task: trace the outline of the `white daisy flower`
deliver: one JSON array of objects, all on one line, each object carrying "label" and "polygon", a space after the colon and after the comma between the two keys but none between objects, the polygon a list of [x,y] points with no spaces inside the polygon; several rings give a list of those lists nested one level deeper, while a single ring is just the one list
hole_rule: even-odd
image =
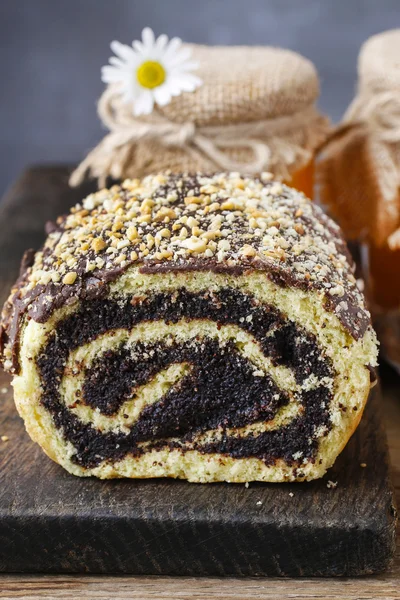
[{"label": "white daisy flower", "polygon": [[201,79],[190,72],[197,68],[198,64],[189,60],[192,52],[187,48],[181,49],[182,41],[176,37],[169,40],[166,35],[160,35],[156,40],[153,31],[149,28],[144,28],[142,34],[142,41],[133,40],[132,47],[122,44],[116,40],[111,43],[111,48],[116,55],[109,59],[110,65],[102,67],[102,81],[106,83],[115,83],[119,84],[123,100],[127,103],[132,103],[134,115],[149,114],[153,111],[154,103],[163,106],[167,105],[173,96],[177,96],[184,92],[189,92],[193,91],[202,84]]}]

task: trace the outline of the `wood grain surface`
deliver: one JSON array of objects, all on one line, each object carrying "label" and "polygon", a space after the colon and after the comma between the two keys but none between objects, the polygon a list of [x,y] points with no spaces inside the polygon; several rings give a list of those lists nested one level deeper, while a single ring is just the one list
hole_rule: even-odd
[{"label": "wood grain surface", "polygon": [[[374,599],[393,600],[400,600],[400,538],[398,535],[396,552],[393,565],[386,573],[374,576],[353,578],[304,578],[300,579],[254,578],[218,578],[122,576],[62,576],[9,574],[0,576],[0,599],[5,600],[18,599],[31,600],[51,599],[92,600],[230,600],[320,600],[324,599],[337,600],[370,600]],[[392,476],[399,506],[400,504],[400,378],[386,368],[382,376],[385,417],[392,467]]]},{"label": "wood grain surface", "polygon": [[[176,561],[177,552],[182,558],[178,574],[204,574],[204,565],[212,565],[212,574],[251,573],[314,575],[323,574],[322,566],[333,569],[332,573],[355,572],[355,568],[367,571],[387,561],[394,521],[382,427],[379,420],[380,402],[375,394],[360,428],[325,481],[287,486],[270,486],[251,484],[249,488],[225,485],[199,486],[178,482],[101,482],[75,479],[53,464],[28,439],[11,403],[8,381],[3,374],[0,383],[0,435],[10,438],[0,443],[0,523],[8,522],[0,537],[0,557],[17,571],[29,564],[32,570],[63,571],[104,571],[107,564],[117,566],[112,571],[129,572],[129,568],[118,553],[122,549],[128,552],[137,573],[140,561],[154,566],[146,572],[162,572],[163,564]],[[146,577],[0,575],[0,598],[240,598],[400,598],[400,557],[397,551],[394,564],[386,574],[353,579],[264,579]],[[27,171],[0,206],[0,300],[4,296],[17,271],[20,256],[27,246],[38,247],[43,239],[43,224],[46,219],[54,218],[83,195],[82,189],[71,193],[66,186],[67,170],[62,167]],[[383,379],[386,411],[395,482],[400,492],[400,403],[397,377],[388,370]],[[78,531],[85,543],[58,557],[51,554],[67,539]],[[186,523],[186,528],[179,547],[175,529],[177,523]],[[327,479],[339,482],[336,489],[327,489]],[[35,555],[40,547],[47,551],[41,556]],[[287,556],[281,556],[283,548],[290,549]],[[263,553],[269,558],[259,562]],[[103,529],[104,520],[111,526]]]}]

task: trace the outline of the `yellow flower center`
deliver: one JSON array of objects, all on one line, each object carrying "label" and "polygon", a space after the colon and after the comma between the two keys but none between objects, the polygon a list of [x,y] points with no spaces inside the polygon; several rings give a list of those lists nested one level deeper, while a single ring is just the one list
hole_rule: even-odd
[{"label": "yellow flower center", "polygon": [[140,85],[143,87],[152,89],[161,85],[165,80],[166,73],[164,68],[159,62],[153,61],[145,61],[137,70],[137,79]]}]

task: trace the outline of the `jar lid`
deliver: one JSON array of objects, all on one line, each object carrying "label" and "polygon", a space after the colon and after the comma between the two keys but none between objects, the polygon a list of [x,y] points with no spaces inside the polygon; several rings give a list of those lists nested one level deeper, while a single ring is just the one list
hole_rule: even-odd
[{"label": "jar lid", "polygon": [[393,29],[373,36],[364,43],[360,51],[358,63],[359,81],[360,87],[372,89],[377,91],[400,86],[400,29]]},{"label": "jar lid", "polygon": [[200,64],[196,72],[204,83],[192,93],[182,95],[173,99],[168,105],[159,109],[160,113],[170,120],[178,123],[191,122],[198,126],[213,125],[241,122],[248,122],[294,114],[314,103],[319,94],[318,76],[314,65],[307,59],[292,51],[275,47],[221,46],[209,46],[185,44],[192,52],[192,59]]}]

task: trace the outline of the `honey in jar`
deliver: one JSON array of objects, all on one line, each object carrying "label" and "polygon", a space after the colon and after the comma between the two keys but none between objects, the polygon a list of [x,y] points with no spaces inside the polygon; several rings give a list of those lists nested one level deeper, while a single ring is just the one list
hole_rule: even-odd
[{"label": "honey in jar", "polygon": [[291,179],[286,183],[289,185],[303,192],[308,198],[313,199],[314,195],[314,172],[315,168],[314,161],[312,160],[303,167],[297,171],[293,172]]}]

